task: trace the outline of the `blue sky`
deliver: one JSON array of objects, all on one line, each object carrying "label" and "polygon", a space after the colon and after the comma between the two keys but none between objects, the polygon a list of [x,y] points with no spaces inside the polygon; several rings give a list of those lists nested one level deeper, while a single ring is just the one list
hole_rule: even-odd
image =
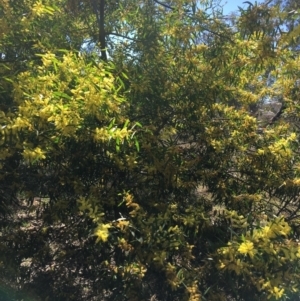
[{"label": "blue sky", "polygon": [[[249,5],[245,4],[242,3],[248,0],[222,0],[222,2],[220,3],[225,4],[225,5],[223,9],[224,14],[226,15],[232,12],[233,11],[237,11],[239,6],[243,8],[248,8],[246,7]],[[255,0],[250,0],[251,3],[255,3]],[[262,1],[258,1],[256,2],[260,2]]]}]

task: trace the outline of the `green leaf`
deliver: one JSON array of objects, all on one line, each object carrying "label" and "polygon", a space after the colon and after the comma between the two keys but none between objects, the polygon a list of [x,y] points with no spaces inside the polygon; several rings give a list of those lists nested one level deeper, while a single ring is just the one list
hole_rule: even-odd
[{"label": "green leaf", "polygon": [[56,91],[52,93],[54,94],[53,95],[60,98],[64,98],[70,100],[72,100],[72,96],[71,98],[68,94],[61,92]]},{"label": "green leaf", "polygon": [[120,139],[118,138],[116,138],[116,151],[119,152],[120,150]]},{"label": "green leaf", "polygon": [[115,118],[113,118],[110,123],[108,127],[106,128],[109,130],[114,126],[115,122]]},{"label": "green leaf", "polygon": [[135,139],[135,145],[138,152],[140,151],[140,148],[139,143],[137,139]]}]

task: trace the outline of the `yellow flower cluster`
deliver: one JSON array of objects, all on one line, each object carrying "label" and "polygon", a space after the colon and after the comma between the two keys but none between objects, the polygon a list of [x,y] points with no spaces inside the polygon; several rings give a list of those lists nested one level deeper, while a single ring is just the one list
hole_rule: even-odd
[{"label": "yellow flower cluster", "polygon": [[252,237],[253,241],[257,242],[261,240],[264,241],[268,241],[271,239],[281,235],[286,236],[290,233],[291,229],[287,222],[286,222],[281,218],[276,218],[274,221],[270,222],[266,225],[260,229],[254,229]]},{"label": "yellow flower cluster", "polygon": [[127,277],[131,278],[133,277],[136,279],[142,279],[147,271],[147,267],[140,262],[133,262],[129,264],[128,263],[118,268],[117,271],[123,278],[127,278]]},{"label": "yellow flower cluster", "polygon": [[[242,274],[250,280],[260,290],[266,291],[268,294],[268,298],[273,298],[277,299],[281,298],[284,294],[286,286],[289,285],[289,281],[286,282],[285,280],[292,277],[285,274],[285,279],[276,274],[267,276],[268,281],[260,276],[255,277],[250,271],[263,269],[265,271],[269,265],[273,268],[275,263],[279,269],[282,264],[292,264],[300,258],[300,246],[292,244],[292,246],[288,240],[283,241],[282,239],[290,234],[291,229],[287,222],[282,217],[278,217],[273,220],[268,222],[263,226],[246,232],[242,242],[238,243],[234,238],[226,247],[219,249],[219,261],[217,266],[220,270],[227,271],[225,270],[233,271],[238,275]],[[272,259],[274,255],[279,259],[276,262]],[[266,255],[268,255],[269,261],[266,261]],[[293,290],[297,290],[296,286]]]},{"label": "yellow flower cluster", "polygon": [[124,238],[118,238],[118,245],[123,251],[128,253],[133,250],[133,246],[127,242]]},{"label": "yellow flower cluster", "polygon": [[200,301],[202,300],[201,295],[199,291],[198,285],[196,281],[195,282],[191,284],[193,285],[187,287],[187,289],[190,295],[188,300],[191,301]]},{"label": "yellow flower cluster", "polygon": [[37,147],[33,149],[26,148],[23,152],[23,158],[24,158],[26,162],[30,163],[34,163],[36,161],[41,160],[46,158],[45,152],[41,149],[41,148]]},{"label": "yellow flower cluster", "polygon": [[40,16],[44,14],[48,14],[52,15],[53,14],[55,10],[52,7],[44,5],[42,2],[43,1],[37,1],[33,6],[31,11],[33,16]]},{"label": "yellow flower cluster", "polygon": [[271,282],[269,280],[262,285],[262,288],[268,291],[269,293],[269,298],[273,297],[277,300],[282,297],[284,293],[284,289],[276,286],[272,286]]}]

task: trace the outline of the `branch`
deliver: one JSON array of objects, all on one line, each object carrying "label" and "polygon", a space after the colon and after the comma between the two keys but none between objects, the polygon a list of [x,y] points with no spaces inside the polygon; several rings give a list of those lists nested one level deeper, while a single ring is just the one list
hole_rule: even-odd
[{"label": "branch", "polygon": [[105,38],[106,37],[105,30],[105,22],[104,18],[105,14],[104,15],[105,5],[105,0],[100,0],[100,20],[99,35],[99,39],[101,51],[102,60],[107,61],[106,47],[106,43]]},{"label": "branch", "polygon": [[281,104],[281,106],[279,110],[271,120],[269,123],[270,124],[272,124],[279,119],[284,111],[285,107],[284,104]]},{"label": "branch", "polygon": [[157,0],[154,0],[154,2],[168,9],[174,10],[174,8],[164,3]]}]

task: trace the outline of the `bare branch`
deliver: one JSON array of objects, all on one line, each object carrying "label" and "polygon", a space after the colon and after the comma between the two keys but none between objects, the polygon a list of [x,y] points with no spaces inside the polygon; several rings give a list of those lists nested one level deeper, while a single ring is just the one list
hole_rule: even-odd
[{"label": "bare branch", "polygon": [[173,10],[174,10],[174,8],[164,3],[157,0],[154,0],[154,2],[168,9]]}]

